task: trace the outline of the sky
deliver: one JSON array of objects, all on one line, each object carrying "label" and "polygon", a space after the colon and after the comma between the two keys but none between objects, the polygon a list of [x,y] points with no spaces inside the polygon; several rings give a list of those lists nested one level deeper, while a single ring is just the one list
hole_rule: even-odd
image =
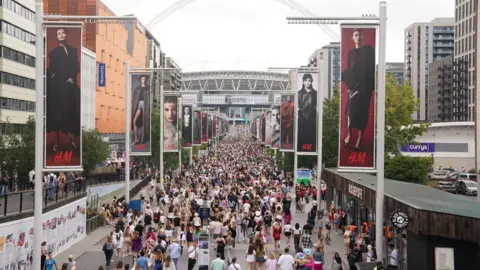
[{"label": "sky", "polygon": [[[336,38],[327,34],[317,25],[287,25],[286,16],[307,16],[283,3],[295,2],[318,17],[342,17],[351,16],[358,17],[364,14],[378,14],[379,0],[222,0],[101,0],[118,15],[134,14],[145,25],[175,3],[180,2],[189,3],[170,14],[152,28],[152,33],[161,44],[162,50],[180,66],[183,72],[225,70],[244,70],[265,71],[269,68],[288,67],[296,67],[307,64],[310,56],[315,50],[334,41],[339,41],[340,31],[339,25],[328,25],[336,34]],[[387,62],[404,62],[404,28],[415,22],[427,22],[439,17],[454,17],[454,0],[387,0]]]}]

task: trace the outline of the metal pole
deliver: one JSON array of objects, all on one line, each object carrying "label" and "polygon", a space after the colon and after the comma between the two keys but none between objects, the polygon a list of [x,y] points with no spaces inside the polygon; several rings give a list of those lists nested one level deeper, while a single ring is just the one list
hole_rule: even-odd
[{"label": "metal pole", "polygon": [[189,162],[190,165],[194,164],[193,163],[193,145],[190,149]]},{"label": "metal pole", "polygon": [[[180,145],[180,141],[178,140],[177,139],[178,151],[178,162],[179,170],[183,169],[182,168],[182,156],[183,152],[182,145]],[[179,97],[177,106],[178,106],[177,112],[181,112],[181,97]],[[177,128],[178,130],[178,125],[179,123],[177,121]],[[180,135],[182,134],[178,134],[178,138],[180,138]],[[182,133],[183,135],[183,131],[182,129]]]},{"label": "metal pole", "polygon": [[322,137],[323,139],[323,100],[324,100],[323,96],[324,90],[319,87],[319,91],[317,93],[317,201],[318,209],[321,209],[321,182],[322,164],[323,142]]},{"label": "metal pole", "polygon": [[126,110],[125,133],[125,201],[128,203],[130,200],[129,192],[130,190],[130,160],[131,144],[130,140],[131,126],[131,98],[130,65],[130,61],[125,61],[126,75],[126,79],[125,106]]},{"label": "metal pole", "polygon": [[[297,179],[298,159],[297,153],[297,149],[298,125],[298,107],[296,107],[294,111],[295,112],[294,131],[293,146],[294,144],[294,184],[293,182],[294,187],[296,187]],[[294,192],[296,193],[296,188],[294,188]],[[294,101],[297,102],[297,100]]]},{"label": "metal pole", "polygon": [[163,135],[164,129],[164,104],[163,89],[163,80],[164,72],[162,69],[160,72],[160,125],[160,150],[159,154],[160,162],[160,185],[163,190],[164,188],[164,161],[163,163],[164,157],[163,149],[164,143],[164,133]]},{"label": "metal pole", "polygon": [[380,19],[379,24],[379,48],[378,71],[377,103],[377,148],[376,150],[377,172],[376,203],[376,215],[375,219],[376,227],[376,242],[377,258],[382,261],[384,257],[383,242],[383,231],[384,213],[383,209],[384,203],[384,149],[385,139],[384,135],[385,129],[385,79],[386,73],[385,69],[386,55],[386,15],[387,9],[386,2],[382,1],[379,8]]},{"label": "metal pole", "polygon": [[33,261],[32,261],[34,269],[39,269],[41,265],[41,244],[43,239],[42,226],[42,217],[43,207],[42,202],[43,194],[42,190],[43,170],[44,142],[44,48],[43,9],[43,0],[36,0],[35,4],[36,22],[36,61],[36,80],[35,84],[36,92],[36,109],[35,138],[35,169],[34,200],[34,226]]}]

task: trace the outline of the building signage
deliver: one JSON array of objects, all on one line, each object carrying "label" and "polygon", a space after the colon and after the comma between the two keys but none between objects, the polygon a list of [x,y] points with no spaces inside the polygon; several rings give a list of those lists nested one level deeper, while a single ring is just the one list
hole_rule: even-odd
[{"label": "building signage", "polygon": [[98,66],[98,86],[101,87],[105,87],[106,85],[106,67],[105,63],[99,63]]},{"label": "building signage", "polygon": [[435,152],[435,143],[414,143],[412,144],[408,144],[402,147],[401,151],[404,152],[417,152],[430,153]]},{"label": "building signage", "polygon": [[408,214],[400,210],[395,210],[390,216],[390,220],[393,226],[398,229],[402,229],[407,227],[409,223],[410,218],[409,218]]},{"label": "building signage", "polygon": [[360,199],[361,200],[363,200],[363,189],[351,184],[349,184],[348,188],[349,194],[350,194]]}]

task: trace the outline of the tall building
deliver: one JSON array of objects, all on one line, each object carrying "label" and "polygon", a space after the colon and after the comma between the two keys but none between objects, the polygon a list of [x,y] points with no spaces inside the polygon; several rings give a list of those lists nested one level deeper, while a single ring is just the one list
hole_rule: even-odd
[{"label": "tall building", "polygon": [[[106,84],[105,87],[96,86],[96,103],[95,112],[96,128],[102,133],[125,133],[125,84],[126,80],[125,67],[125,61],[130,60],[130,67],[143,68],[148,67],[147,58],[147,46],[146,29],[138,21],[137,23],[119,24],[85,24],[83,31],[83,45],[96,54],[96,62],[106,64],[105,80]],[[105,4],[100,1],[94,0],[44,0],[44,12],[65,15],[106,16],[116,16]]]},{"label": "tall building", "polygon": [[454,30],[455,18],[437,18],[429,22],[415,23],[409,26],[405,30],[405,81],[411,84],[414,90],[414,96],[420,100],[420,109],[411,116],[415,120],[428,120],[428,104],[427,100],[428,92],[428,67],[431,62],[453,54],[454,44]]},{"label": "tall building", "polygon": [[429,64],[428,85],[428,89],[429,89],[427,98],[428,106],[427,117],[429,121],[436,122],[451,122],[459,113],[459,109],[453,106],[456,101],[452,100],[453,70],[453,54],[444,58],[434,61]]},{"label": "tall building", "polygon": [[[181,90],[182,80],[182,72],[180,69],[178,70],[172,70],[166,71],[164,72],[163,81],[163,87],[164,91],[179,91]],[[166,57],[166,62],[165,67],[167,68],[180,68],[180,66],[170,57]]]},{"label": "tall building", "polygon": [[0,132],[11,131],[20,132],[22,127],[30,116],[34,115],[36,95],[35,88],[35,26],[34,19],[35,1],[23,1],[19,2],[11,0],[5,0],[0,2],[1,25],[0,30],[0,51],[1,49],[0,67]]},{"label": "tall building", "polygon": [[401,62],[387,62],[386,65],[386,72],[387,74],[391,74],[393,77],[393,78],[397,79],[399,84],[401,85],[405,84],[404,83],[405,63]]},{"label": "tall building", "polygon": [[[160,42],[147,30],[146,34],[147,38],[148,53],[147,56],[148,67],[153,68],[157,68],[164,67],[161,65],[162,61],[163,52],[161,51]],[[155,83],[151,86],[153,95],[152,104],[154,108],[160,108],[160,87]],[[160,72],[154,70],[153,75],[153,79],[156,81],[160,79]]]},{"label": "tall building", "polygon": [[340,42],[332,42],[328,45],[324,46],[320,49],[318,49],[310,56],[309,60],[308,67],[318,67],[320,74],[320,89],[325,92],[325,98],[331,98],[333,94],[334,89],[339,86],[340,82]]}]

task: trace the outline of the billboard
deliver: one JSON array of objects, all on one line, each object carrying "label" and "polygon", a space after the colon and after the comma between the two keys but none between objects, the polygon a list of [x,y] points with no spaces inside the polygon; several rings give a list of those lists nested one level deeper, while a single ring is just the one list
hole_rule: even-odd
[{"label": "billboard", "polygon": [[192,106],[190,105],[185,105],[183,106],[182,107],[182,129],[183,147],[188,148],[188,147],[192,147],[193,143],[193,119]]},{"label": "billboard", "polygon": [[208,127],[207,136],[208,140],[211,140],[212,139],[213,131],[213,126],[212,115],[213,114],[209,113],[207,119],[207,129]]},{"label": "billboard", "polygon": [[297,75],[297,98],[297,108],[298,113],[297,118],[297,153],[316,153],[317,151],[316,147],[317,143],[317,91],[319,83],[318,75],[317,73],[299,72]]},{"label": "billboard", "polygon": [[256,135],[257,141],[260,141],[261,139],[261,120],[260,116],[258,116],[255,118],[256,126]]},{"label": "billboard", "polygon": [[265,145],[267,146],[271,146],[271,112],[269,109],[267,112],[266,110],[265,123]]},{"label": "billboard", "polygon": [[281,127],[280,122],[280,107],[278,106],[273,106],[271,110],[271,117],[270,121],[271,121],[270,125],[271,131],[271,145],[273,149],[277,149],[279,148],[280,136],[280,131]]},{"label": "billboard", "polygon": [[178,112],[177,114],[178,106],[178,96],[164,96],[163,115],[164,119],[163,124],[163,152],[179,152],[179,146],[178,121]]},{"label": "billboard", "polygon": [[46,59],[45,63],[46,79],[46,84],[45,89],[46,93],[45,116],[46,120],[45,139],[45,148],[44,164],[46,168],[82,168],[82,162],[81,94],[81,64],[82,28],[81,24],[77,25],[59,24],[46,25]]},{"label": "billboard", "polygon": [[202,143],[207,142],[208,142],[207,135],[207,113],[203,112],[202,115],[202,119],[201,123],[202,131],[201,139]]},{"label": "billboard", "polygon": [[338,167],[342,169],[357,169],[370,170],[375,169],[375,97],[374,93],[375,87],[375,58],[376,28],[369,26],[347,26],[343,25],[341,31],[341,64],[342,70],[341,77],[340,110],[339,117],[340,121]]},{"label": "billboard", "polygon": [[294,135],[295,119],[295,95],[281,95],[280,120],[281,120],[280,139],[280,150],[285,152],[294,151],[294,139],[295,133]]},{"label": "billboard", "polygon": [[202,141],[202,119],[201,115],[202,115],[200,110],[194,110],[193,125],[194,126],[193,131],[193,145],[201,145]]},{"label": "billboard", "polygon": [[214,115],[213,117],[212,124],[213,122],[212,126],[213,124],[212,133],[213,135],[211,136],[215,139],[217,136],[217,116]]},{"label": "billboard", "polygon": [[261,118],[260,116],[261,122],[260,120],[261,124],[261,142],[265,143],[266,139],[266,117],[265,113],[262,113]]},{"label": "billboard", "polygon": [[131,104],[130,141],[131,149],[130,156],[145,156],[151,154],[151,110],[152,106],[151,93],[152,79],[153,77],[151,72],[143,72],[139,73],[131,73]]}]

